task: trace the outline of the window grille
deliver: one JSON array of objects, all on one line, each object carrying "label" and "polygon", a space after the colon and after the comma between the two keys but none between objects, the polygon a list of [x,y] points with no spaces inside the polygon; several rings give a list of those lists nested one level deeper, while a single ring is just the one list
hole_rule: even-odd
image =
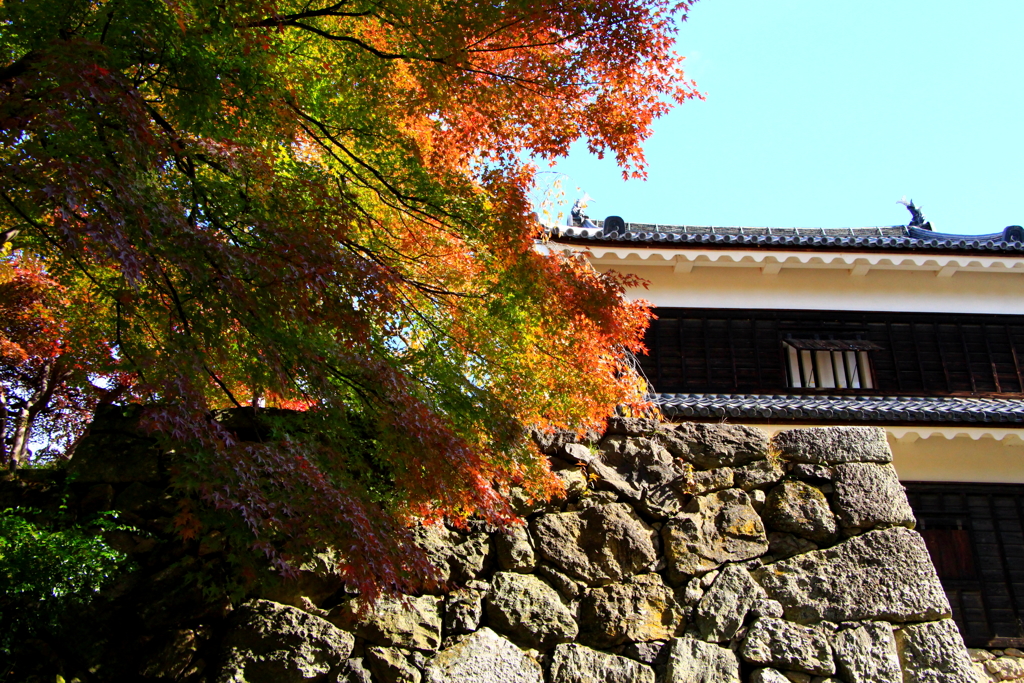
[{"label": "window grille", "polygon": [[858,340],[830,340],[788,339],[783,342],[786,351],[787,373],[790,388],[800,388],[871,389],[875,387],[868,351],[881,349],[877,344]]},{"label": "window grille", "polygon": [[[924,396],[1017,396],[1024,395],[1024,316],[881,312],[702,309],[664,308],[659,308],[644,341],[650,353],[639,357],[642,369],[657,393],[811,393],[823,390],[864,394]],[[800,374],[799,388],[789,373],[788,343],[833,342],[837,340],[870,342],[875,346],[852,349],[806,347],[807,351],[867,351],[868,365],[858,362],[849,366],[858,370],[859,387],[849,378],[842,384],[848,366],[846,355],[842,355],[843,371],[835,388],[816,380],[816,387],[807,387]]]}]

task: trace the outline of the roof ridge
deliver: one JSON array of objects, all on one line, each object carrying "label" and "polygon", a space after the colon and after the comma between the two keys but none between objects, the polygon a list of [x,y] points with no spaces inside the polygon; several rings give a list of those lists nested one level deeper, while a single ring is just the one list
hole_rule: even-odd
[{"label": "roof ridge", "polygon": [[[1009,226],[1001,232],[982,235],[959,235],[934,232],[906,226],[889,226],[838,228],[810,228],[687,226],[664,226],[656,224],[626,223],[626,232],[604,234],[602,226],[588,228],[555,226],[549,228],[549,237],[556,240],[561,238],[593,242],[658,244],[656,243],[733,245],[737,246],[822,247],[891,250],[952,250],[1024,253],[1024,231],[1018,226]],[[649,227],[653,230],[636,230]]]}]

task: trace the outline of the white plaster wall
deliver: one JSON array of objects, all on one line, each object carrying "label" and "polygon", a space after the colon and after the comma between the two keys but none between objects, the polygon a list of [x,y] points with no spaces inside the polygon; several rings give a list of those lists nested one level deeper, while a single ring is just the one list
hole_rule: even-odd
[{"label": "white plaster wall", "polygon": [[676,273],[671,266],[597,263],[595,267],[633,273],[649,281],[648,289],[630,290],[629,296],[648,299],[656,306],[669,307],[889,311],[1005,314],[1024,315],[1024,274],[962,271],[947,277],[937,277],[934,271],[872,270],[861,276],[851,275],[849,270],[816,268],[784,268],[776,275],[764,275],[757,267],[731,267],[695,266],[690,273]]},{"label": "white plaster wall", "polygon": [[[994,483],[1024,483],[1024,430],[998,430],[995,434],[983,428],[968,428],[960,429],[953,427],[934,429],[931,434],[919,437],[904,427],[886,428],[889,443],[893,452],[894,464],[901,481],[916,481]],[[808,426],[795,424],[763,425],[752,425],[773,434],[779,431]]]},{"label": "white plaster wall", "polygon": [[994,439],[980,439],[976,441],[965,437],[958,437],[951,440],[935,436],[925,439],[919,439],[911,443],[890,442],[894,456],[894,464],[902,481],[922,481],[1006,483],[1024,483],[1024,446],[1003,443]]}]

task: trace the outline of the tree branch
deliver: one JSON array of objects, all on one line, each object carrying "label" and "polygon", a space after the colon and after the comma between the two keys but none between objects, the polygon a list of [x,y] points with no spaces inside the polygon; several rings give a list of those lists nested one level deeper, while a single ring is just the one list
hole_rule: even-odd
[{"label": "tree branch", "polygon": [[0,68],[0,83],[5,83],[15,79],[27,72],[31,64],[39,59],[41,55],[35,51],[31,51],[9,65]]}]

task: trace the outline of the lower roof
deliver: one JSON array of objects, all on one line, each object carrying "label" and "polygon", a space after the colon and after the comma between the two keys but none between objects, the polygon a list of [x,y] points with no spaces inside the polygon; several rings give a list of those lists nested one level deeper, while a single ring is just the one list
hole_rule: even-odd
[{"label": "lower roof", "polygon": [[710,419],[731,418],[757,422],[778,421],[841,421],[881,424],[927,423],[937,424],[947,423],[1015,423],[1024,426],[1024,399],[998,398],[822,395],[661,394],[654,394],[653,401],[668,418]]}]

